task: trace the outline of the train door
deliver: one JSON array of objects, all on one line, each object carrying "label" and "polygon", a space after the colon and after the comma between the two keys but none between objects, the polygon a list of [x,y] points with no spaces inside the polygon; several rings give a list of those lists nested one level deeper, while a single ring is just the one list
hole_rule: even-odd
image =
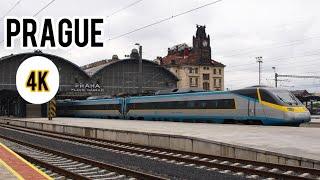
[{"label": "train door", "polygon": [[249,117],[253,117],[256,116],[256,101],[254,100],[248,100],[248,115]]},{"label": "train door", "polygon": [[127,102],[126,98],[121,98],[121,112],[122,116],[121,117],[122,119],[126,119],[127,109]]}]

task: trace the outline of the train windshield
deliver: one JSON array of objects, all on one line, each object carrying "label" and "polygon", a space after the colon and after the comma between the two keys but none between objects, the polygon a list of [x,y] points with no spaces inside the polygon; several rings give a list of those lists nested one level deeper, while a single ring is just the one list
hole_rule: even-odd
[{"label": "train windshield", "polygon": [[282,102],[286,104],[291,106],[295,106],[302,105],[302,104],[291,92],[284,90],[276,90],[272,91],[272,94],[278,99]]}]

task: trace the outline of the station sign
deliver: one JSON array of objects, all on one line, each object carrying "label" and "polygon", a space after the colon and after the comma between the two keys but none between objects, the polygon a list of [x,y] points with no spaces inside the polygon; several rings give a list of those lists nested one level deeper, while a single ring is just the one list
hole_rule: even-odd
[{"label": "station sign", "polygon": [[102,87],[97,83],[76,83],[72,89],[71,87],[71,91],[74,92],[104,92],[104,88],[100,88]]}]

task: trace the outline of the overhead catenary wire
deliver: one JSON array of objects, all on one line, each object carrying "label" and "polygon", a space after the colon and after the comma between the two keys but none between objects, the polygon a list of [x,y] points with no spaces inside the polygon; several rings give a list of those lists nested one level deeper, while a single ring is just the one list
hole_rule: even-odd
[{"label": "overhead catenary wire", "polygon": [[[304,53],[306,54],[303,53],[299,55],[295,56],[285,57],[278,57],[268,58],[268,60],[264,63],[270,63],[277,62],[281,60],[287,60],[285,59],[289,60],[293,58],[301,57],[305,57],[312,56],[320,55],[320,51],[316,51],[314,52],[314,49],[312,52],[314,53]],[[237,65],[229,66],[228,68],[229,70],[232,69],[245,66],[253,66],[256,64],[248,63],[246,64]],[[312,51],[307,51],[307,52],[311,52]],[[291,61],[290,63],[292,63]],[[245,69],[247,69],[246,67]]]},{"label": "overhead catenary wire", "polygon": [[[143,26],[128,32],[112,37],[106,40],[107,41],[109,41],[117,39],[128,35],[133,33],[147,28],[164,22],[169,20],[183,15],[197,10],[214,4],[224,0],[217,0],[212,2],[211,2],[197,7],[171,16],[154,22],[150,24]],[[138,3],[132,3],[130,7]],[[69,52],[75,48],[71,48],[71,49],[67,51]],[[114,15],[115,15],[115,13],[111,13]],[[117,13],[120,12],[119,10]],[[140,2],[139,0],[138,2]],[[125,9],[127,9],[126,7]]]},{"label": "overhead catenary wire", "polygon": [[[143,1],[144,0],[138,0],[136,1],[135,1],[129,4],[122,7],[106,16],[106,19],[108,19],[117,14],[129,8],[134,6],[139,3]],[[77,47],[72,47],[74,48],[71,48],[68,50],[67,51],[69,54],[70,52],[71,51]],[[110,32],[109,28],[110,24],[107,24],[108,27],[107,28],[108,35],[110,33],[109,30]]]},{"label": "overhead catenary wire", "polygon": [[[284,57],[274,57],[268,58],[268,60],[267,62],[281,61],[280,60],[293,58],[300,57],[310,56],[317,55],[320,53],[320,51],[317,51],[320,50],[320,49],[316,49],[317,50],[306,51],[305,51],[300,54],[296,56]],[[239,65],[227,66],[230,68],[239,67],[243,66],[252,65],[252,63],[246,63],[248,64],[243,64]]]},{"label": "overhead catenary wire", "polygon": [[[31,16],[35,17],[50,6],[54,1],[57,1],[55,0],[51,0],[51,1],[41,8],[35,13]],[[1,45],[4,41],[3,39],[0,43]]]},{"label": "overhead catenary wire", "polygon": [[143,26],[127,32],[110,38],[107,40],[114,40],[128,35],[136,32],[147,28],[155,25],[160,24],[167,21],[175,18],[189,13],[203,8],[217,3],[222,1],[224,0],[217,0],[197,7],[177,14],[173,15],[172,16],[161,19],[149,24]]},{"label": "overhead catenary wire", "polygon": [[[5,17],[6,16],[15,8],[18,6],[18,3],[19,5],[22,0],[18,0],[5,14],[1,17],[0,21],[4,21],[3,20]],[[1,42],[0,40],[0,44],[1,44],[5,41],[3,39]]]},{"label": "overhead catenary wire", "polygon": [[[314,36],[312,36],[301,39],[298,39],[290,41],[275,43],[271,43],[261,47],[251,47],[239,49],[226,51],[218,52],[215,53],[218,54],[223,54],[227,53],[234,52],[236,51],[237,53],[229,55],[223,56],[224,57],[231,57],[240,55],[247,54],[259,51],[263,51],[269,49],[277,48],[282,47],[292,46],[299,45],[303,43],[305,43],[305,41],[314,40],[319,40],[320,38],[319,34]],[[246,52],[241,52],[244,51]]]},{"label": "overhead catenary wire", "polygon": [[5,17],[6,16],[14,9],[15,9],[22,0],[18,0],[5,14],[1,17],[0,21],[4,21],[3,20]]},{"label": "overhead catenary wire", "polygon": [[52,0],[40,9],[34,14],[33,13],[33,17],[37,16],[39,14],[44,10],[50,6],[54,1],[55,1],[57,0]]},{"label": "overhead catenary wire", "polygon": [[[320,65],[319,58],[320,57],[317,57],[312,59],[303,61],[302,63],[309,63],[307,64],[301,64],[304,66],[301,66],[300,61],[298,62],[290,62],[284,61],[286,62],[280,62],[276,64],[271,64],[266,62],[264,67],[268,67],[271,71],[271,68],[275,66],[278,67],[284,67],[282,66],[289,67],[296,67],[294,66],[301,68],[311,65]],[[252,70],[256,70],[256,68],[255,66],[252,66],[244,68],[239,68],[229,69],[225,70],[226,73],[230,72],[239,71]],[[292,58],[287,58],[290,59]],[[314,62],[316,63],[311,63]]]},{"label": "overhead catenary wire", "polygon": [[144,0],[138,0],[136,1],[135,1],[117,10],[106,16],[106,18],[109,18],[117,14],[118,13],[119,13],[137,4],[141,2],[142,1]]}]

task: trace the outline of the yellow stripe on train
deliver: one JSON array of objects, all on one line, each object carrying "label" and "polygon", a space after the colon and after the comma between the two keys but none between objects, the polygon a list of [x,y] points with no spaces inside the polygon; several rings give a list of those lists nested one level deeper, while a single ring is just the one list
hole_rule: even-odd
[{"label": "yellow stripe on train", "polygon": [[271,108],[285,112],[292,112],[299,113],[306,112],[307,110],[304,106],[292,107],[283,106],[267,102],[262,100],[261,97],[259,88],[257,88],[257,92],[259,101],[261,104]]},{"label": "yellow stripe on train", "polygon": [[295,107],[291,107],[283,106],[271,103],[264,101],[260,101],[261,104],[271,108],[279,110],[285,112],[291,112],[300,113],[305,112],[308,110],[303,106]]}]

